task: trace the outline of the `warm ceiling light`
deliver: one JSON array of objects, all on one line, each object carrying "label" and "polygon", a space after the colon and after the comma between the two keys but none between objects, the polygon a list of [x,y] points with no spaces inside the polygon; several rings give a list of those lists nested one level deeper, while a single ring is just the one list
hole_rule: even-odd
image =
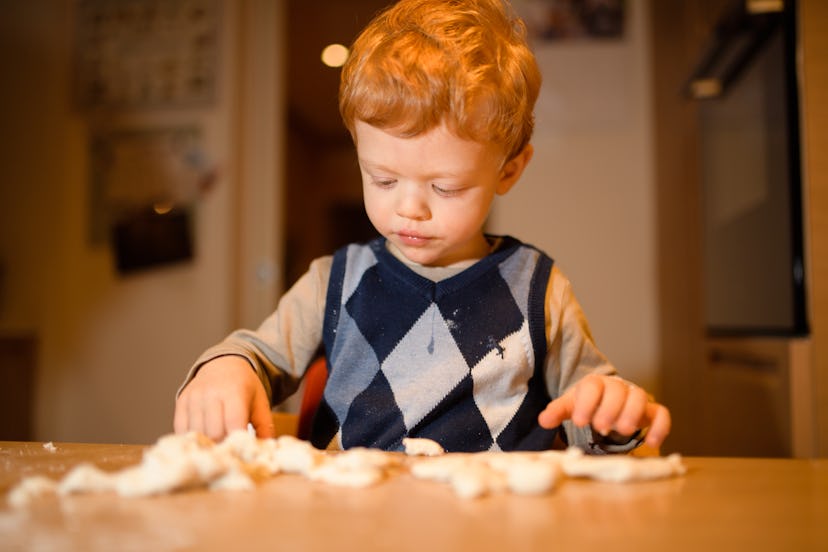
[{"label": "warm ceiling light", "polygon": [[330,67],[341,67],[345,62],[349,53],[348,48],[340,44],[331,44],[324,48],[321,55],[321,59],[324,64]]},{"label": "warm ceiling light", "polygon": [[772,13],[781,12],[784,10],[784,0],[748,0],[746,6],[748,12],[752,14]]},{"label": "warm ceiling light", "polygon": [[156,214],[161,215],[165,215],[169,213],[173,210],[174,206],[172,202],[168,202],[158,202],[153,205],[153,209]]}]

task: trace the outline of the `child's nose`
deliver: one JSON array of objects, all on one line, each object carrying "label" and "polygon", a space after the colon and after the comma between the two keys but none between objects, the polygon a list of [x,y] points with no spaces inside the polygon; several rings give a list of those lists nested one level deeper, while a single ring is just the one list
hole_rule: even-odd
[{"label": "child's nose", "polygon": [[419,190],[415,189],[402,190],[397,202],[397,214],[401,217],[413,220],[426,220],[430,218],[430,211],[427,200]]}]

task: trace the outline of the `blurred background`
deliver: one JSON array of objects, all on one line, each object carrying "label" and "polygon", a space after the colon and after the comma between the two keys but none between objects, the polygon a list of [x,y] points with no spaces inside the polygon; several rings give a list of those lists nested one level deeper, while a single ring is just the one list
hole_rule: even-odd
[{"label": "blurred background", "polygon": [[[237,327],[255,327],[272,311],[282,291],[303,273],[311,259],[374,233],[363,212],[353,145],[337,115],[338,67],[324,64],[320,53],[330,44],[349,45],[361,28],[389,2],[378,0],[42,0],[5,4],[0,26],[0,324],[0,439],[146,443],[171,430],[175,392],[196,355]],[[675,428],[666,449],[693,454],[808,456],[828,454],[828,302],[826,160],[828,121],[824,99],[827,88],[826,5],[817,0],[777,2],[791,14],[726,0],[516,0],[515,7],[526,19],[545,81],[536,110],[535,157],[520,184],[493,208],[488,231],[511,234],[546,250],[573,282],[598,344],[626,377],[651,391],[672,408]],[[780,53],[774,62],[745,61],[742,79],[702,74],[721,49],[768,51],[775,40]],[[718,308],[754,280],[761,283],[734,311]],[[755,251],[738,265],[749,276],[730,282],[732,251]],[[732,225],[745,235],[722,253]],[[783,276],[754,270],[757,257]],[[723,173],[727,182],[746,180],[741,188],[716,183]],[[783,305],[756,309],[741,318],[745,305]],[[771,205],[780,205],[782,215],[760,215]],[[783,236],[784,246],[774,251],[771,236]],[[740,107],[757,103],[761,117]],[[730,80],[748,83],[730,94]],[[768,82],[794,83],[769,91]],[[772,167],[755,176],[756,165]]]}]

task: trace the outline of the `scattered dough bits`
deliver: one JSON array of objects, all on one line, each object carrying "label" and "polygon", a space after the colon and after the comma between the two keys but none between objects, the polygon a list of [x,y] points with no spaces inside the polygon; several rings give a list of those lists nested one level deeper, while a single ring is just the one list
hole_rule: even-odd
[{"label": "scattered dough bits", "polygon": [[449,484],[457,495],[464,498],[475,498],[491,493],[508,491],[518,494],[545,494],[554,488],[561,474],[559,464],[535,453],[505,452],[485,452],[472,454],[454,453],[431,459],[418,461],[411,466],[411,473],[417,478],[432,480]]},{"label": "scattered dough bits", "polygon": [[145,451],[141,463],[116,472],[108,472],[88,463],[78,464],[59,481],[40,476],[23,479],[9,494],[8,501],[12,506],[23,506],[35,498],[48,495],[62,496],[87,493],[113,493],[126,497],[135,497],[164,494],[189,489],[206,487],[212,490],[254,490],[258,481],[283,473],[293,473],[303,475],[309,479],[335,485],[358,487],[376,484],[384,478],[389,467],[400,464],[402,456],[374,450],[356,448],[340,453],[330,454],[313,447],[309,442],[286,436],[275,439],[258,439],[246,430],[232,432],[223,442],[217,444],[200,434],[166,435]]},{"label": "scattered dough bits", "polygon": [[565,451],[521,452],[487,452],[471,454],[451,453],[439,457],[418,459],[411,465],[410,472],[418,478],[448,483],[459,497],[474,498],[491,493],[508,491],[515,494],[530,495],[544,494],[553,490],[563,476],[619,483],[658,479],[682,475],[687,472],[678,453],[669,456],[640,458],[622,455],[610,455],[592,456],[584,454],[581,449],[571,447]]},{"label": "scattered dough bits", "polygon": [[669,477],[686,473],[680,456],[637,458],[626,456],[587,456],[574,447],[566,451],[520,452],[446,453],[438,443],[425,439],[406,439],[404,443],[406,455],[367,448],[354,448],[340,452],[328,452],[316,449],[308,442],[289,436],[272,439],[259,439],[249,431],[241,430],[232,433],[219,444],[197,433],[164,436],[144,452],[141,463],[116,472],[108,472],[88,463],[78,464],[59,481],[40,476],[24,478],[8,495],[9,505],[21,507],[42,496],[62,496],[86,493],[113,493],[126,497],[157,495],[196,488],[227,491],[252,490],[259,481],[284,473],[300,475],[310,480],[338,486],[365,487],[377,484],[394,474],[408,472],[416,478],[448,484],[459,497],[476,498],[490,493],[507,492],[525,495],[545,494],[555,488],[562,476],[583,477],[606,481],[621,482]]}]

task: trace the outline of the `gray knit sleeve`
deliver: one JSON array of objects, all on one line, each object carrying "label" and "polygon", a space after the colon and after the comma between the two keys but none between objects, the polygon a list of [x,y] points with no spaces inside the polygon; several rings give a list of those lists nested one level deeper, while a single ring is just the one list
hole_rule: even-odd
[{"label": "gray knit sleeve", "polygon": [[[571,288],[571,284],[557,267],[553,267],[546,295],[547,350],[546,365],[547,389],[552,399],[558,397],[587,374],[616,375],[616,370],[594,343],[587,320]],[[563,426],[567,445],[578,447],[591,454],[599,454],[629,452],[641,443],[637,435],[625,436],[611,433],[607,436],[600,435],[589,426],[578,428],[570,421],[564,421]]]},{"label": "gray knit sleeve", "polygon": [[322,329],[327,288],[331,266],[332,257],[326,256],[313,261],[308,270],[280,299],[276,309],[256,330],[240,329],[233,332],[221,342],[202,353],[191,367],[178,393],[193,379],[202,365],[218,357],[229,355],[241,356],[249,362],[261,380],[272,405],[280,403],[296,391],[307,367],[318,352],[322,342]]}]

